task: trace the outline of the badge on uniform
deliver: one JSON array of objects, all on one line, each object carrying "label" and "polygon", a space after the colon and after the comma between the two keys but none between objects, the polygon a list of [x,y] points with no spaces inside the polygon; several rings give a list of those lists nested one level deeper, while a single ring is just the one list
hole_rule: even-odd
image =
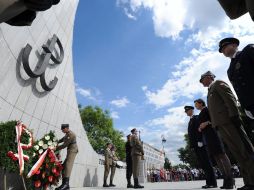
[{"label": "badge on uniform", "polygon": [[235,66],[235,70],[239,70],[241,66],[241,63],[239,62],[237,62]]}]

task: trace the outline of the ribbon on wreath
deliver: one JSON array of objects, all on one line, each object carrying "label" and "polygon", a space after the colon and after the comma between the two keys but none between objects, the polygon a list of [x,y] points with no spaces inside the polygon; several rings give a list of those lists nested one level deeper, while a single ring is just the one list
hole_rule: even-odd
[{"label": "ribbon on wreath", "polygon": [[[24,170],[24,161],[28,161],[30,156],[24,155],[23,150],[26,150],[32,148],[33,138],[32,139],[32,134],[22,122],[17,122],[16,129],[16,138],[18,149],[18,153],[16,154],[11,151],[8,152],[7,155],[9,157],[13,160],[15,161],[18,160],[19,162],[20,175],[22,175]],[[26,144],[21,143],[21,137],[23,133],[25,133],[29,135],[29,142],[30,143]]]},{"label": "ribbon on wreath", "polygon": [[40,168],[42,164],[43,164],[45,159],[47,155],[47,154],[51,154],[55,159],[57,161],[58,161],[56,156],[53,150],[49,148],[40,156],[40,158],[38,160],[31,169],[28,174],[27,177],[28,178],[32,177],[33,175],[37,173],[37,172]]}]

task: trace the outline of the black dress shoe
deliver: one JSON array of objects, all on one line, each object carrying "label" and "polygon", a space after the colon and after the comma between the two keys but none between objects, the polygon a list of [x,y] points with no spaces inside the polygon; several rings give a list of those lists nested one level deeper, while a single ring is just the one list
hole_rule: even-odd
[{"label": "black dress shoe", "polygon": [[206,185],[201,187],[204,189],[213,188],[217,188],[217,185]]}]

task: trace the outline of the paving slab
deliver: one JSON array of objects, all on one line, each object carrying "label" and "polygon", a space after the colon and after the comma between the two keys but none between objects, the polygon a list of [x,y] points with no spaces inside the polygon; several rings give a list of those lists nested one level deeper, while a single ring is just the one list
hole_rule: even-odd
[{"label": "paving slab", "polygon": [[[185,181],[183,182],[162,182],[152,183],[148,183],[142,184],[145,186],[144,190],[186,190],[204,190],[201,188],[204,184],[205,186],[205,181]],[[128,189],[125,187],[115,187],[111,188],[95,187],[85,187],[83,188],[73,188],[70,190],[90,190],[88,189],[95,190],[103,190],[101,189],[108,190],[117,190]],[[235,189],[243,186],[243,182],[242,178],[237,178],[236,181],[236,187]],[[221,180],[217,180],[218,185],[218,188],[211,188],[211,190],[216,190],[220,189],[219,187],[222,186],[223,181]]]}]

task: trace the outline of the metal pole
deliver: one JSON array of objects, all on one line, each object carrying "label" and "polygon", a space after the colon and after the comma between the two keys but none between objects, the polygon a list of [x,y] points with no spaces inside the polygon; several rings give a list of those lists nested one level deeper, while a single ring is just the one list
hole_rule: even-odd
[{"label": "metal pole", "polygon": [[6,173],[6,169],[4,169],[4,190],[7,190],[7,184]]}]

